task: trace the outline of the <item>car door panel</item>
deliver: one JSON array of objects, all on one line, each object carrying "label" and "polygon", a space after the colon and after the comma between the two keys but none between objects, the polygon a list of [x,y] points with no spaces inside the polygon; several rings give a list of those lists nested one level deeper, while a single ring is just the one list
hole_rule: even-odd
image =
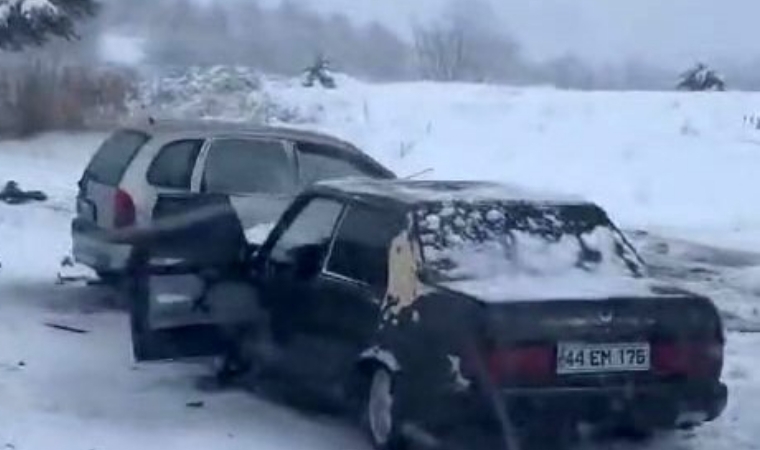
[{"label": "car door panel", "polygon": [[[295,206],[300,211],[290,219],[291,211],[285,213],[285,220],[292,219],[286,227],[274,229],[275,243],[265,244],[264,253],[266,253],[261,284],[264,291],[265,302],[270,310],[272,337],[282,356],[278,359],[283,376],[298,379],[304,384],[323,379],[324,363],[312,357],[321,354],[323,341],[310,339],[306,331],[312,322],[312,317],[321,313],[315,308],[319,305],[315,296],[320,288],[319,271],[328,252],[335,228],[342,214],[344,204],[333,200],[317,197]],[[304,273],[304,262],[307,258],[311,261],[308,273]]]},{"label": "car door panel", "polygon": [[246,247],[241,224],[226,195],[200,194],[162,194],[154,209],[155,227],[139,239],[138,262],[131,294],[131,315],[133,347],[137,360],[165,359],[217,354],[222,351],[224,327],[234,320],[246,320],[245,305],[256,306],[256,292],[245,277],[244,262]]},{"label": "car door panel", "polygon": [[323,273],[315,287],[313,312],[315,312],[309,319],[305,332],[309,339],[323,342],[319,349],[324,372],[322,376],[329,383],[341,383],[359,357],[362,351],[366,349],[376,332],[379,318],[379,303],[368,287],[360,283],[327,273]]},{"label": "car door panel", "polygon": [[371,345],[379,324],[380,308],[380,299],[384,293],[387,276],[387,257],[391,238],[396,235],[401,224],[397,217],[382,210],[372,210],[366,215],[367,208],[349,205],[341,218],[336,235],[333,239],[329,256],[320,274],[312,280],[297,287],[297,295],[291,296],[291,302],[297,302],[300,309],[288,308],[298,312],[297,322],[291,324],[290,328],[292,353],[314,362],[314,367],[299,375],[330,395],[336,389],[344,386],[362,352]]},{"label": "car door panel", "polygon": [[309,283],[290,284],[292,297],[287,307],[279,308],[283,313],[276,322],[279,326],[279,344],[282,356],[278,361],[278,372],[281,377],[291,380],[307,391],[330,401],[341,401],[345,392],[347,377],[376,330],[379,305],[370,301],[366,290],[357,285],[326,274],[322,274]]},{"label": "car door panel", "polygon": [[165,274],[148,277],[147,293],[149,313],[147,318],[150,329],[155,330],[163,330],[192,325],[205,325],[212,322],[212,318],[203,307],[203,297],[206,288],[205,283],[201,277],[193,273],[180,273],[178,274]]}]

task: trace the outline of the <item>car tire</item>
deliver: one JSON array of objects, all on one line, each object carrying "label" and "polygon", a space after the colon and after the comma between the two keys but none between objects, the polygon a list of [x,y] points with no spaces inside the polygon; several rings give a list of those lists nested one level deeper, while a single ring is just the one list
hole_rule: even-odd
[{"label": "car tire", "polygon": [[398,414],[399,409],[397,400],[393,373],[385,367],[378,366],[371,374],[366,384],[366,392],[362,408],[362,423],[374,448],[378,450],[400,450],[405,448],[400,431],[400,418]]}]

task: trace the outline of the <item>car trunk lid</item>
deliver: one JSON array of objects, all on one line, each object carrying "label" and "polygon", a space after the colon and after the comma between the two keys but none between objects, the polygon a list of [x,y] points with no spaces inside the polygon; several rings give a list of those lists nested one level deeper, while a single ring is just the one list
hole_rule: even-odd
[{"label": "car trunk lid", "polygon": [[610,386],[636,382],[657,382],[686,379],[719,377],[722,366],[723,335],[721,322],[716,309],[708,299],[686,295],[608,298],[603,300],[572,299],[481,304],[482,317],[477,354],[489,374],[501,385]]}]

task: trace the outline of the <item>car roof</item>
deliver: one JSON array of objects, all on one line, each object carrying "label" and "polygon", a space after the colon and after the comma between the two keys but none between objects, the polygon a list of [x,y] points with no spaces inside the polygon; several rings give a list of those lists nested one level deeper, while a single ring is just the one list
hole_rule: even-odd
[{"label": "car roof", "polygon": [[211,120],[157,120],[145,119],[121,127],[121,129],[138,131],[160,139],[181,139],[185,134],[197,138],[206,138],[240,136],[246,136],[299,141],[328,146],[339,157],[349,158],[373,167],[387,178],[395,178],[395,174],[366,153],[349,142],[324,133],[287,127],[266,125],[242,122]]},{"label": "car roof", "polygon": [[121,128],[139,131],[154,136],[165,134],[177,135],[184,132],[196,134],[201,132],[209,137],[217,137],[233,135],[249,135],[282,139],[302,140],[315,143],[330,144],[350,152],[365,154],[355,146],[348,142],[327,134],[309,130],[305,130],[287,127],[266,125],[243,122],[211,120],[156,120],[149,119],[132,122]]},{"label": "car roof", "polygon": [[591,204],[582,197],[538,191],[514,185],[485,181],[411,180],[398,179],[394,180],[380,180],[361,178],[344,178],[344,179],[324,181],[313,185],[307,192],[341,196],[399,207],[410,207],[429,203],[452,202],[473,202],[502,201],[520,203],[533,203],[561,205],[580,204]]}]

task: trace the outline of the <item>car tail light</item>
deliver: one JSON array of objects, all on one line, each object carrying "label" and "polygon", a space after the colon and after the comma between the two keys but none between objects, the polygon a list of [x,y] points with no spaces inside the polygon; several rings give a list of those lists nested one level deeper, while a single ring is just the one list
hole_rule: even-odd
[{"label": "car tail light", "polygon": [[699,341],[697,342],[672,342],[656,344],[653,347],[652,361],[653,369],[658,375],[667,376],[710,377],[719,376],[722,369],[724,344],[719,341]]},{"label": "car tail light", "polygon": [[488,352],[485,361],[485,367],[492,380],[498,384],[526,383],[530,384],[541,383],[551,378],[554,372],[554,352],[552,346],[536,345],[528,345],[524,346],[513,346],[496,348]]},{"label": "car tail light", "polygon": [[117,228],[121,228],[133,225],[135,221],[135,206],[132,197],[126,192],[120,189],[116,191],[114,199],[114,226]]}]

